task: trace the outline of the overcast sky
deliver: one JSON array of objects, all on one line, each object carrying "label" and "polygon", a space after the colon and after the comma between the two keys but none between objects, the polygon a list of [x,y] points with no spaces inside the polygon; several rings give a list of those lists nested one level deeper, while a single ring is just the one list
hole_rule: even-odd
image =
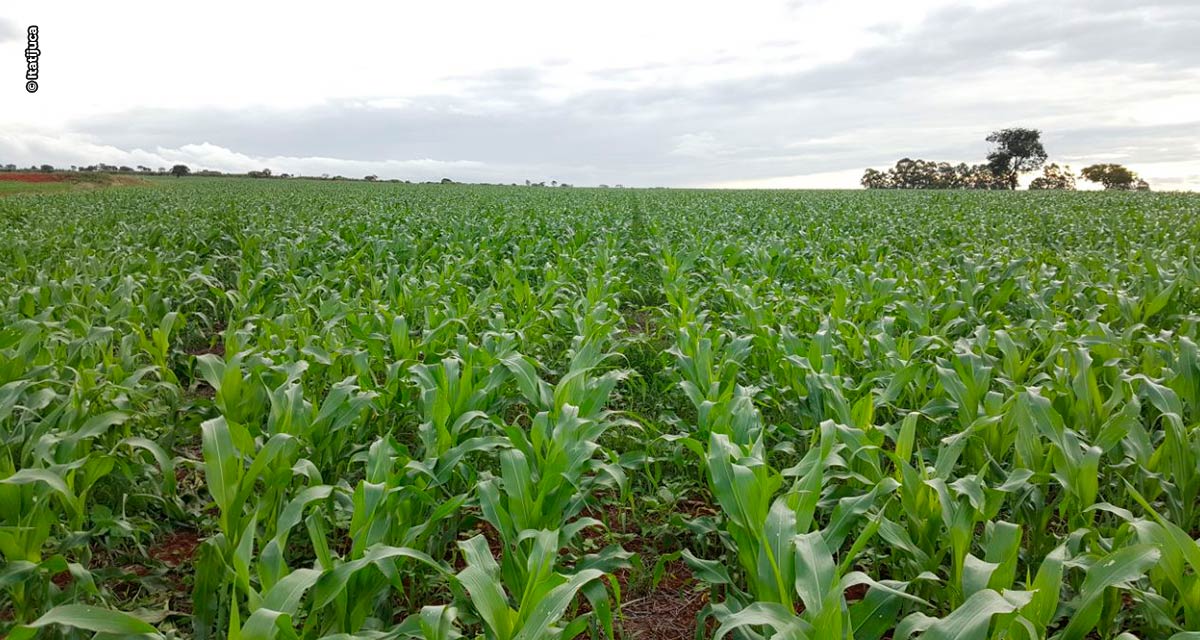
[{"label": "overcast sky", "polygon": [[[1041,127],[1051,160],[1081,168],[1093,162],[1123,162],[1161,189],[1200,189],[1200,0],[1141,2],[1106,0],[999,0],[988,2],[803,0],[539,2],[278,3],[208,1],[200,3],[4,2],[0,7],[0,163],[119,164],[285,172],[495,182],[558,180],[575,184],[620,183],[639,186],[853,187],[866,167],[886,167],[902,156],[952,161],[982,162],[989,130],[1010,126]],[[39,91],[25,92],[24,34],[30,24],[40,27]]]}]

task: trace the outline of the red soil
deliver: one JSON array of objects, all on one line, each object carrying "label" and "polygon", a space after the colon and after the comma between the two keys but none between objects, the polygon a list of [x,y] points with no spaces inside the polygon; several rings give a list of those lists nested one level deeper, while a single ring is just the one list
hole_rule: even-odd
[{"label": "red soil", "polygon": [[195,532],[182,529],[177,529],[152,547],[149,551],[149,556],[172,568],[190,563],[196,551],[202,540]]},{"label": "red soil", "polygon": [[14,173],[0,173],[0,181],[36,183],[61,182],[66,181],[68,176],[61,173],[24,173],[16,172]]}]

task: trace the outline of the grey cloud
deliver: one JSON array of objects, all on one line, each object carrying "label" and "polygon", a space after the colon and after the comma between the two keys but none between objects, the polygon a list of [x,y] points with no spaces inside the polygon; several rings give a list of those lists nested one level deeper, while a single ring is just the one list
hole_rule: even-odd
[{"label": "grey cloud", "polygon": [[1110,126],[1106,127],[1088,127],[1047,132],[1046,144],[1058,154],[1067,157],[1086,157],[1101,150],[1127,161],[1156,162],[1173,162],[1194,160],[1200,157],[1200,120],[1190,123],[1133,127]]},{"label": "grey cloud", "polygon": [[527,96],[543,86],[542,75],[537,68],[503,68],[491,71],[485,76],[452,76],[449,80],[464,83],[472,93],[480,97],[491,95],[499,91],[501,96],[508,98]]},{"label": "grey cloud", "polygon": [[[386,108],[374,107],[369,99],[336,101],[300,110],[177,111],[145,110],[94,117],[74,123],[73,129],[118,147],[152,149],[206,142],[253,156],[320,156],[373,161],[420,158],[479,162],[506,181],[555,178],[572,182],[683,185],[853,169],[890,164],[901,156],[978,162],[987,151],[983,138],[990,129],[1017,124],[1044,127],[1050,156],[1086,157],[1090,154],[1118,154],[1132,162],[1165,162],[1197,158],[1200,122],[1153,126],[1096,120],[1096,114],[1149,98],[1191,91],[1200,76],[1200,48],[1190,44],[1200,29],[1200,3],[1168,0],[1134,6],[1109,0],[1053,4],[1022,0],[987,9],[953,8],[934,12],[913,30],[885,30],[891,41],[840,62],[797,73],[770,73],[695,87],[663,85],[633,89],[601,89],[556,102],[539,98],[551,85],[539,69],[503,69],[483,76],[453,78],[461,94],[412,97]],[[1091,96],[1048,97],[1023,93],[1025,73],[1047,66],[1117,88],[1113,104],[1092,105]],[[614,82],[662,69],[654,64],[597,72],[596,78]],[[1021,60],[1015,53],[1044,51],[1036,61]]]},{"label": "grey cloud", "polygon": [[1181,70],[1194,74],[1200,62],[1200,47],[1194,46],[1195,34],[1200,32],[1200,3],[1170,1],[1096,11],[1091,2],[1053,3],[1026,0],[986,9],[956,7],[935,11],[910,33],[896,32],[893,42],[861,52],[847,61],[800,73],[763,76],[713,88],[708,96],[719,101],[724,95],[739,101],[749,96],[763,101],[802,93],[822,95],[851,91],[871,92],[902,81],[945,80],[999,70],[1017,70],[1022,65],[1014,64],[1013,54],[1031,51],[1046,51],[1042,65],[1140,65],[1142,75],[1166,71],[1176,78]]},{"label": "grey cloud", "polygon": [[[467,158],[483,162],[524,162],[570,163],[591,158],[611,160],[651,150],[648,142],[622,140],[614,146],[608,127],[559,107],[530,104],[511,110],[474,112],[472,103],[445,98],[415,101],[413,105],[379,110],[354,102],[332,102],[319,107],[292,111],[257,110],[192,112],[153,110],[124,113],[80,123],[78,128],[120,147],[178,146],[192,142],[205,141],[253,155],[320,155],[375,160],[416,157]],[[125,124],[132,121],[140,123],[134,132]]]}]

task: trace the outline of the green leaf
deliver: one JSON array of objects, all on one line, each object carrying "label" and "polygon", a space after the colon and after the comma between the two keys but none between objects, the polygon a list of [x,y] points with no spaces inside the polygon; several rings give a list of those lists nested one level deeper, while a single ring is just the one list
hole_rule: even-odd
[{"label": "green leaf", "polygon": [[[920,636],[921,640],[985,640],[988,636],[988,630],[994,616],[1013,612],[1028,603],[1031,594],[1024,592],[1006,592],[1002,594],[989,588],[976,593],[967,599],[962,605],[940,620],[932,620],[924,616],[907,618],[897,629],[896,638],[908,638],[914,625],[919,631],[924,626],[924,633]],[[911,619],[914,623],[908,625]]]},{"label": "green leaf", "polygon": [[56,606],[30,624],[16,627],[9,634],[9,640],[27,640],[36,636],[39,629],[52,625],[62,625],[99,633],[104,633],[128,637],[132,636],[162,638],[153,626],[128,614],[119,611],[78,604]]},{"label": "green leaf", "polygon": [[163,481],[163,488],[167,495],[173,495],[175,491],[175,484],[174,461],[158,444],[146,438],[140,437],[130,437],[122,440],[120,444],[142,449],[150,453],[155,459],[158,464]]},{"label": "green leaf", "polygon": [[498,640],[507,640],[512,637],[516,614],[508,605],[507,598],[500,585],[500,568],[491,554],[485,536],[478,535],[459,543],[467,566],[457,575],[457,579],[467,591],[473,607]]},{"label": "green leaf", "polygon": [[0,484],[9,484],[16,485],[38,483],[42,483],[68,499],[74,499],[69,488],[61,476],[47,469],[26,468],[0,480]]},{"label": "green leaf", "polygon": [[225,417],[220,417],[206,421],[201,424],[203,454],[207,487],[215,502],[222,512],[227,510],[236,497],[239,484],[239,469],[242,459],[234,447]]},{"label": "green leaf", "polygon": [[558,621],[581,588],[592,581],[602,578],[605,574],[598,570],[584,570],[570,576],[566,582],[552,589],[543,597],[537,601],[514,640],[532,640],[551,637],[550,630]]},{"label": "green leaf", "polygon": [[818,615],[827,596],[835,585],[835,565],[833,557],[821,532],[813,532],[799,535],[794,538],[795,556],[795,589],[805,606],[806,613]]},{"label": "green leaf", "polygon": [[687,549],[683,549],[681,555],[696,579],[711,585],[728,584],[734,584],[725,565],[720,562],[698,558]]},{"label": "green leaf", "polygon": [[306,591],[315,584],[322,572],[314,569],[297,569],[283,578],[263,596],[262,608],[271,609],[292,615],[296,613],[300,601]]},{"label": "green leaf", "polygon": [[756,602],[739,611],[721,616],[721,624],[713,636],[713,640],[719,640],[735,629],[750,626],[768,626],[776,632],[772,637],[781,639],[800,640],[807,637],[808,626],[792,612],[782,605],[776,603]]},{"label": "green leaf", "polygon": [[410,548],[375,545],[366,550],[361,558],[337,566],[321,575],[316,581],[313,597],[313,607],[318,609],[327,605],[344,590],[351,577],[369,565],[392,560],[396,558],[406,558],[416,560],[444,574],[445,569],[435,560],[426,554]]},{"label": "green leaf", "polygon": [[1111,587],[1121,586],[1140,578],[1159,561],[1161,554],[1159,548],[1146,544],[1138,544],[1122,548],[1097,561],[1088,571],[1074,604],[1074,612],[1062,636],[1062,640],[1082,640],[1100,621],[1105,590]]}]

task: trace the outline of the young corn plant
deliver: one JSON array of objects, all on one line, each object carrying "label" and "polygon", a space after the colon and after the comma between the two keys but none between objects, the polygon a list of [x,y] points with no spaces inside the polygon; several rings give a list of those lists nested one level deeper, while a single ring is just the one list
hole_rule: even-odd
[{"label": "young corn plant", "polygon": [[259,447],[244,428],[233,426],[222,416],[205,422],[201,427],[206,481],[218,513],[218,533],[204,541],[197,553],[197,575],[193,591],[193,605],[198,613],[193,619],[197,637],[209,637],[212,628],[239,628],[243,605],[254,610],[263,598],[258,586],[252,582],[252,569],[255,563],[255,544],[260,516],[270,510],[268,500],[258,501],[259,481],[266,487],[278,488],[290,484],[297,444],[294,437],[285,433],[277,433]]},{"label": "young corn plant", "polygon": [[[724,585],[728,598],[711,608],[719,624],[716,638],[735,632],[745,638],[785,637],[814,638],[879,637],[886,628],[887,615],[895,616],[903,599],[923,604],[923,600],[903,592],[908,583],[893,581],[878,582],[862,572],[852,570],[854,560],[865,548],[881,524],[875,519],[860,532],[841,563],[834,562],[834,551],[840,548],[864,513],[897,487],[890,479],[868,494],[839,500],[826,529],[819,529],[816,518],[825,471],[836,448],[836,429],[831,421],[822,425],[821,438],[792,473],[799,476],[791,490],[777,496],[784,475],[770,467],[765,460],[761,439],[747,446],[735,445],[723,434],[713,434],[707,459],[712,489],[724,516],[723,528],[738,559],[740,580],[733,577],[720,563],[700,559],[686,551],[684,557],[703,580],[715,586]],[[865,598],[850,606],[843,593],[854,585],[869,585]]]},{"label": "young corn plant", "polygon": [[730,339],[707,324],[695,324],[680,328],[675,345],[667,350],[675,359],[680,379],[679,386],[691,403],[697,414],[695,440],[706,443],[711,432],[730,432],[729,420],[721,421],[730,415],[729,405],[734,402],[739,390],[738,373],[751,351],[751,339],[747,337]]},{"label": "young corn plant", "polygon": [[[527,431],[519,425],[506,425],[507,446],[499,453],[500,477],[485,477],[476,489],[483,516],[498,531],[506,550],[502,568],[508,584],[524,585],[530,550],[526,540],[528,531],[553,530],[563,534],[562,545],[569,546],[582,528],[601,524],[592,518],[578,518],[595,490],[609,486],[623,491],[626,476],[615,460],[600,458],[605,452],[599,441],[606,431],[616,426],[633,425],[605,408],[609,396],[627,373],[616,369],[596,376],[595,369],[607,358],[596,341],[578,345],[567,372],[554,388],[536,376],[526,359],[508,358],[504,365],[513,370],[526,401],[537,410]],[[629,555],[615,548],[602,553],[609,571],[623,564]]]},{"label": "young corn plant", "polygon": [[[562,534],[555,530],[527,531],[531,544],[530,552],[525,555],[524,579],[518,583],[510,582],[493,556],[484,537],[480,534],[458,544],[467,566],[455,576],[465,593],[466,602],[484,624],[489,640],[551,640],[575,638],[596,622],[613,638],[612,613],[601,581],[607,572],[596,568],[577,568],[569,573],[560,573],[557,569],[559,563],[558,550]],[[592,605],[592,612],[571,617],[571,611],[579,592],[586,594]]]}]

